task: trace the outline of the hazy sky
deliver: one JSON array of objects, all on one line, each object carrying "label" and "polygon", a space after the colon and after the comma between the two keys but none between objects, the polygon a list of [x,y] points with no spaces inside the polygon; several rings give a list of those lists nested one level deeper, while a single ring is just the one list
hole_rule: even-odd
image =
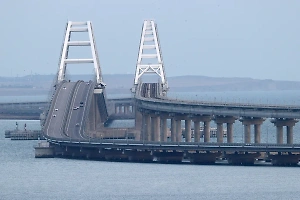
[{"label": "hazy sky", "polygon": [[169,1],[151,0],[146,1],[138,0],[45,0],[0,0],[0,25],[1,29],[0,38],[0,76],[21,76],[31,74],[53,74],[57,72],[62,42],[67,21],[92,21],[98,51],[103,74],[124,73],[134,73],[136,63],[142,24],[145,19],[153,19],[157,23],[166,72],[167,76],[192,75],[200,75],[218,77],[247,77],[263,79],[288,80],[295,80],[300,81],[300,27],[300,1],[264,0],[251,1],[233,0],[220,1],[206,0],[190,0]]}]

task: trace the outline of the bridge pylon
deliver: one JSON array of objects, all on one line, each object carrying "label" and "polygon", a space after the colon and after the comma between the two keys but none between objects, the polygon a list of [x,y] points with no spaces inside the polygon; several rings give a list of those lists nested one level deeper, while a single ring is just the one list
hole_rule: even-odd
[{"label": "bridge pylon", "polygon": [[156,74],[160,77],[161,85],[162,83],[163,94],[167,93],[168,87],[167,81],[166,79],[162,56],[156,23],[152,20],[145,20],[143,24],[140,42],[138,57],[137,61],[136,68],[134,83],[135,87],[140,81],[140,79],[143,74]]},{"label": "bridge pylon", "polygon": [[[103,89],[106,85],[103,83],[99,59],[97,52],[94,36],[92,27],[92,23],[89,21],[82,22],[78,22],[68,21],[66,27],[66,29],[64,41],[62,48],[61,55],[59,63],[59,69],[57,78],[57,82],[59,82],[65,80],[66,70],[67,65],[70,64],[78,64],[93,63],[96,76],[96,81],[97,83],[96,88],[100,88]],[[86,46],[90,46],[92,55],[92,58],[78,58],[74,59],[68,58],[69,54],[69,47],[71,46],[76,46],[81,47]],[[81,40],[77,41],[71,41],[71,34],[74,32],[87,32],[89,37],[88,36],[89,40],[85,41]]]}]

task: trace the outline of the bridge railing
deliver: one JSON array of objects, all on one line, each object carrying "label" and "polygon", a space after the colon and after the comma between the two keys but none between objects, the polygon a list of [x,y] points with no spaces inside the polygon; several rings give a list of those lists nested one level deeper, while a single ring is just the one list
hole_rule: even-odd
[{"label": "bridge railing", "polygon": [[252,147],[255,150],[255,148],[275,149],[274,148],[279,150],[282,149],[291,148],[295,148],[299,149],[300,148],[300,144],[285,144],[263,143],[258,144],[240,143],[215,143],[193,142],[165,142],[143,141],[136,141],[128,139],[91,139],[93,138],[85,139],[72,139],[71,141],[68,139],[60,139],[48,137],[48,141],[50,142],[59,144],[60,143],[72,143],[76,144],[99,145],[103,145],[107,144],[109,145],[136,146],[169,147],[193,147],[195,148],[199,147],[222,148],[231,148],[231,150],[234,148],[244,148],[248,149],[246,150],[250,152]]}]

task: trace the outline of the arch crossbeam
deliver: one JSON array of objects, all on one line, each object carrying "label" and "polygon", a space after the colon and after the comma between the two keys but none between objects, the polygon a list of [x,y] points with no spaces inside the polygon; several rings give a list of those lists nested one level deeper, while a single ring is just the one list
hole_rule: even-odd
[{"label": "arch crossbeam", "polygon": [[[64,41],[61,54],[59,65],[59,69],[57,79],[58,82],[65,80],[66,70],[67,63],[68,64],[93,63],[96,76],[97,86],[97,87],[104,88],[105,84],[103,83],[99,59],[97,51],[93,32],[92,25],[90,21],[82,22],[78,22],[68,21],[67,23]],[[71,46],[76,46],[80,47],[85,46],[90,46],[92,55],[92,58],[78,58],[74,59],[68,58],[69,52],[69,47]],[[87,32],[89,37],[89,41],[71,41],[71,36],[72,32]]]},{"label": "arch crossbeam", "polygon": [[167,82],[166,78],[165,73],[160,45],[158,37],[157,26],[153,20],[145,20],[143,24],[140,43],[136,69],[134,84],[137,85],[140,81],[141,76],[147,73],[148,74],[155,74],[159,76],[164,90],[166,91],[168,87],[167,86]]}]

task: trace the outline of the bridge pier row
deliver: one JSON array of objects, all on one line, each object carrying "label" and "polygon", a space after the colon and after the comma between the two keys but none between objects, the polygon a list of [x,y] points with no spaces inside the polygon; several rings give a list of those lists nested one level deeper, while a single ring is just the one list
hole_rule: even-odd
[{"label": "bridge pier row", "polygon": [[256,143],[260,143],[261,139],[260,141],[261,129],[261,125],[265,119],[261,118],[252,118],[244,117],[241,119],[240,120],[244,126],[244,143],[251,143],[251,125],[254,125],[254,142]]},{"label": "bridge pier row", "polygon": [[200,121],[198,120],[194,120],[194,142],[200,142]]},{"label": "bridge pier row", "polygon": [[286,126],[287,144],[293,144],[293,128],[298,121],[298,120],[293,119],[289,119],[285,118],[286,119],[280,118],[275,118],[277,119],[272,119],[271,122],[276,126],[277,144],[283,144],[283,126]]},{"label": "bridge pier row", "polygon": [[223,143],[224,133],[223,124],[226,123],[227,125],[227,143],[232,143],[233,141],[233,123],[235,122],[236,118],[231,116],[216,116],[214,120],[216,122],[217,126],[217,142],[219,143]]},{"label": "bridge pier row", "polygon": [[185,142],[191,142],[191,119],[186,119],[185,122]]},{"label": "bridge pier row", "polygon": [[161,117],[161,133],[160,137],[161,135],[160,141],[165,142],[167,141],[167,135],[168,131],[167,122],[167,118],[165,117]]}]

